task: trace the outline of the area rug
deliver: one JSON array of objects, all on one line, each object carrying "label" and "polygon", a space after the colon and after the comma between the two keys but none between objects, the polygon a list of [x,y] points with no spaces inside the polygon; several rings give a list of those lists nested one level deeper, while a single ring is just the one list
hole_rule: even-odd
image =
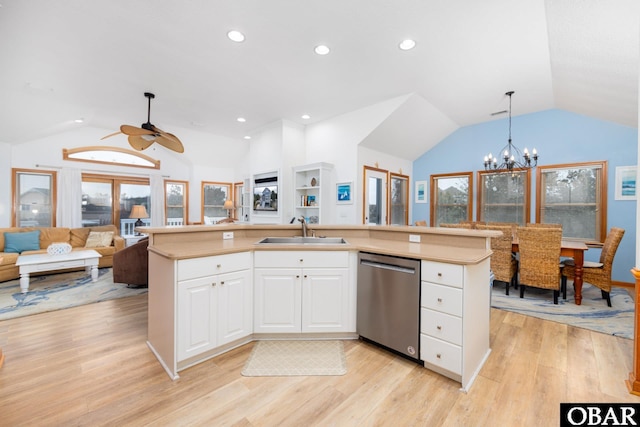
[{"label": "area rug", "polygon": [[574,326],[624,338],[633,339],[634,333],[634,301],[625,289],[617,287],[612,288],[610,295],[613,307],[608,307],[606,301],[602,299],[600,289],[585,283],[582,290],[583,298],[581,305],[575,305],[572,282],[568,282],[567,299],[559,298],[558,305],[554,305],[552,291],[529,287],[525,290],[524,299],[519,298],[519,290],[511,288],[509,296],[505,295],[505,285],[499,285],[492,288],[492,307]]},{"label": "area rug", "polygon": [[310,376],[343,375],[347,372],[346,359],[342,342],[337,340],[293,341],[257,341],[242,371],[242,376]]},{"label": "area rug", "polygon": [[98,302],[142,294],[147,292],[147,288],[128,288],[126,284],[113,283],[112,268],[100,268],[98,280],[92,283],[90,275],[83,271],[52,274],[41,276],[33,276],[30,281],[29,292],[25,294],[20,292],[19,279],[0,283],[0,320],[24,316]]}]

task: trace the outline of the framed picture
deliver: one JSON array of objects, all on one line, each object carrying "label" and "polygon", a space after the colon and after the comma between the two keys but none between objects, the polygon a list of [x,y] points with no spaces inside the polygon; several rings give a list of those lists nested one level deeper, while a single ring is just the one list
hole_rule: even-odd
[{"label": "framed picture", "polygon": [[416,181],[415,186],[415,203],[427,203],[426,189],[427,187],[427,181]]},{"label": "framed picture", "polygon": [[342,183],[336,183],[336,204],[353,204],[352,187],[352,182],[344,182]]},{"label": "framed picture", "polygon": [[636,188],[637,170],[637,166],[622,166],[620,167],[616,167],[615,184],[615,200],[636,200]]}]

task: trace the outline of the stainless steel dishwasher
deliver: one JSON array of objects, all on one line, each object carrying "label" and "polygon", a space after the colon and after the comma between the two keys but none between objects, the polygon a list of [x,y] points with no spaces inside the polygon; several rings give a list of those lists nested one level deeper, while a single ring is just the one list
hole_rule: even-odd
[{"label": "stainless steel dishwasher", "polygon": [[420,261],[412,259],[360,252],[358,260],[357,301],[357,331],[361,338],[376,343],[413,360],[422,363],[419,359],[420,288]]}]

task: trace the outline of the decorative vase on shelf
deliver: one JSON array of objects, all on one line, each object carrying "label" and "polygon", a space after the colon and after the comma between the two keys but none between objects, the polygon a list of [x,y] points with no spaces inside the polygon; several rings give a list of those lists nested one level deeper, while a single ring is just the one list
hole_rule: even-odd
[{"label": "decorative vase on shelf", "polygon": [[314,187],[316,186],[317,181],[315,177],[311,179],[311,186]]}]

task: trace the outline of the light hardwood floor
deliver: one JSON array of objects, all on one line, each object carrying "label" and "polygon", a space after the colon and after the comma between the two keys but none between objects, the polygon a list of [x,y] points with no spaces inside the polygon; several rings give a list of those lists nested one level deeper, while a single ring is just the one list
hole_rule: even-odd
[{"label": "light hardwood floor", "polygon": [[355,341],[345,341],[348,371],[347,375],[331,377],[242,377],[240,372],[253,346],[249,344],[184,371],[178,381],[171,381],[146,346],[146,295],[132,297],[0,322],[0,346],[7,357],[0,371],[0,426],[142,425],[269,426],[516,426],[559,426],[559,402],[640,402],[640,398],[629,394],[624,383],[631,368],[632,341],[498,310],[491,311],[491,356],[468,394],[460,392],[457,383],[366,343]]}]

